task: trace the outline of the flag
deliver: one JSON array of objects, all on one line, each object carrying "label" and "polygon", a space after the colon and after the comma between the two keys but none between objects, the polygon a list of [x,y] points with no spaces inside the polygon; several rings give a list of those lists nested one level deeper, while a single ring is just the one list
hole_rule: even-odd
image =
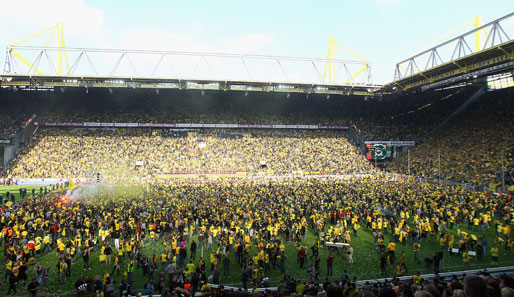
[{"label": "flag", "polygon": [[73,182],[71,178],[69,178],[69,188],[70,192],[74,192],[72,191],[77,188],[77,185]]}]

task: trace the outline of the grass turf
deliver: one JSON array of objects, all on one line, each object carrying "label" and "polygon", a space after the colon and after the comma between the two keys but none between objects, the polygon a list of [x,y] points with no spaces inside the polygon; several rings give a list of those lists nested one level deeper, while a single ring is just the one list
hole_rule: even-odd
[{"label": "grass turf", "polygon": [[[32,189],[35,189],[35,193],[36,195],[40,194],[40,186],[38,185],[33,185],[35,186],[29,185],[10,185],[8,186],[0,186],[0,193],[3,197],[3,199],[7,199],[6,194],[7,192],[14,193],[15,195],[15,201],[18,202],[22,200],[20,196],[19,190],[24,187],[27,191],[27,196],[24,198],[27,198],[32,195]],[[54,191],[52,190],[52,186],[47,186],[48,191]],[[42,189],[42,190],[44,194],[44,185]],[[9,199],[10,201],[10,196]]]},{"label": "grass turf", "polygon": [[[339,279],[346,268],[351,277],[355,277],[359,280],[363,280],[384,277],[380,274],[378,250],[373,246],[373,238],[370,230],[362,226],[357,236],[352,236],[352,245],[354,249],[354,265],[349,265],[344,253],[334,254],[333,276],[329,280]],[[60,282],[56,270],[56,256],[55,249],[42,255],[38,260],[42,266],[48,265],[50,269],[50,277],[49,286],[39,291],[52,295],[57,293],[61,296],[73,295],[75,281],[80,277],[88,277],[103,276],[104,271],[111,273],[113,266],[104,264],[99,262],[99,252],[93,252],[90,257],[91,270],[84,271],[82,257],[76,256],[72,265],[71,276],[65,284]],[[421,249],[419,257],[423,263],[414,265],[412,247],[410,239],[405,246],[397,243],[397,260],[402,250],[406,251],[408,272],[403,275],[411,275],[418,271],[422,273],[429,273],[433,271],[425,269],[423,262],[424,257],[432,257],[435,251],[439,250],[439,241],[427,239],[421,242]],[[308,279],[306,268],[301,269],[297,261],[297,253],[294,243],[285,241],[286,249],[286,273],[291,275],[298,279]],[[488,241],[487,254],[482,261],[478,261],[476,257],[471,258],[471,268],[475,269],[491,267],[491,261],[490,250],[496,236],[493,227],[486,230],[485,234]],[[231,254],[230,278],[221,278],[221,284],[235,286],[241,286],[240,278],[241,268],[237,263],[235,256]],[[441,272],[459,271],[463,268],[461,256],[455,255],[451,258],[446,251],[444,258],[444,267]],[[161,239],[156,245],[151,245],[147,236],[143,252],[150,258],[155,253],[159,256],[165,249]],[[319,281],[323,282],[326,276],[326,259],[328,255],[327,247],[323,247],[318,251],[321,260]],[[136,269],[134,273],[135,287],[140,292],[148,279],[142,275],[142,269]],[[500,247],[499,266],[507,266],[514,265],[514,257],[504,255],[504,248]],[[283,275],[278,268],[264,274],[271,279],[271,286],[276,286]],[[310,247],[316,240],[314,233],[309,229],[307,234],[303,241],[306,246]],[[118,286],[127,267],[127,259],[125,258],[121,266],[120,276],[114,274],[113,278]],[[204,258],[208,275],[211,275],[209,252],[204,250]],[[8,187],[0,187],[0,193],[13,190],[19,195],[18,186],[10,186]],[[384,235],[386,244],[393,238],[389,229]],[[472,231],[461,225],[462,231],[478,235],[482,232]],[[305,267],[314,262],[314,258],[310,259],[310,249],[308,249],[307,261]],[[7,282],[0,286],[0,294],[7,292]],[[18,290],[22,292],[26,291],[27,284],[18,284]],[[28,268],[27,274],[30,280],[34,275],[32,267]],[[252,257],[258,250],[253,244],[250,254]],[[394,266],[392,272],[385,277],[392,277],[397,273]],[[159,278],[157,270],[154,274],[154,285]],[[195,265],[197,264],[201,251],[197,250]],[[454,233],[457,243],[458,239],[456,228],[449,231]],[[31,192],[31,186],[27,186],[27,191]],[[162,267],[158,261],[159,272]],[[221,263],[219,269],[222,275]],[[188,257],[190,252],[188,248]]]}]

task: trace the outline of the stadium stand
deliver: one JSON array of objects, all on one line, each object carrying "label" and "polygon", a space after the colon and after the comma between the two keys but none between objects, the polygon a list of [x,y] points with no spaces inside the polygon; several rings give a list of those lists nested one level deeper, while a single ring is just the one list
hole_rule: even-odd
[{"label": "stadium stand", "polygon": [[[477,185],[484,186],[493,190],[500,189],[502,170],[502,151],[503,153],[503,164],[507,186],[513,185],[514,161],[514,153],[513,149],[514,143],[514,106],[512,88],[501,91],[491,92],[472,105],[439,130],[435,132],[411,150],[411,173],[415,175],[438,179],[439,153],[441,157],[441,179],[459,182],[470,182]],[[407,153],[386,166],[391,172],[407,174],[408,168]]]},{"label": "stadium stand", "polygon": [[[302,124],[351,125],[367,140],[418,140],[445,119],[465,101],[475,89],[470,87],[439,91],[429,94],[404,96],[395,100],[381,100],[367,101],[347,99],[342,102],[311,102],[307,100],[295,101],[282,98],[243,98],[242,102],[228,102],[226,98],[178,97],[172,100],[154,96],[145,101],[136,96],[127,98],[124,102],[122,96],[95,96],[86,101],[83,94],[75,96],[62,94],[61,98],[43,96],[26,98],[26,104],[38,111],[38,122],[173,123],[258,124]],[[500,182],[501,168],[501,152],[503,151],[507,188],[512,184],[513,159],[512,154],[512,90],[490,92],[449,123],[411,150],[411,171],[413,175],[430,178],[438,177],[438,151],[441,152],[441,178],[445,180],[470,183],[484,187],[497,187]],[[253,172],[264,172],[258,167],[259,160],[268,162],[268,169],[281,174],[298,171],[333,173],[363,172],[371,168],[360,161],[358,165],[349,165],[351,170],[344,169],[344,160],[336,160],[336,155],[321,151],[321,164],[308,166],[309,161],[296,161],[287,166],[276,162],[277,156],[270,155],[270,149],[256,154],[257,147],[265,148],[258,141],[265,139],[257,134],[266,134],[255,130],[247,140],[247,155],[231,156],[220,149],[225,144],[232,148],[242,140],[219,137],[220,131],[199,131],[211,135],[204,157],[210,161],[186,161],[183,165],[173,161],[167,168],[145,152],[159,153],[159,148],[151,146],[170,145],[170,139],[164,140],[160,131],[116,132],[103,131],[89,132],[66,129],[60,132],[51,132],[47,129],[42,129],[37,135],[39,143],[43,139],[52,139],[54,145],[46,144],[46,148],[33,144],[32,159],[36,156],[52,155],[51,150],[60,142],[66,150],[76,154],[80,147],[82,155],[92,156],[92,152],[81,148],[89,146],[92,150],[96,132],[106,142],[115,142],[118,137],[130,136],[131,142],[143,141],[144,149],[138,160],[148,159],[146,168],[140,173],[145,175],[188,170],[223,170]],[[267,135],[272,139],[269,144],[274,150],[295,150],[306,152],[313,149],[322,150],[342,139],[337,133],[327,134],[304,133],[315,143],[309,144],[295,136]],[[397,159],[385,164],[385,169],[393,173],[408,174],[407,153],[403,152]],[[24,177],[37,177],[29,173],[35,165],[20,155],[14,172]],[[336,144],[340,152],[349,152],[341,157],[347,161],[359,160],[355,149],[350,149],[350,142]],[[126,140],[119,143],[121,151],[126,152],[130,143]],[[300,147],[289,149],[287,144],[294,140]],[[228,157],[218,163],[213,160],[221,155]],[[209,149],[217,145],[218,153],[211,154]],[[133,167],[114,157],[113,162]],[[170,155],[163,154],[162,163],[169,161]],[[94,169],[74,171],[85,175]],[[59,171],[59,177],[73,172]],[[201,152],[190,152],[197,158]],[[199,141],[190,139],[188,145]],[[10,122],[10,129],[17,127]],[[21,170],[22,164],[29,166]],[[39,177],[50,177],[47,173]],[[71,164],[63,164],[67,169]]]},{"label": "stadium stand", "polygon": [[[383,85],[374,85],[368,60],[353,76],[348,66],[362,63],[335,58],[336,44],[363,60],[359,55],[330,37],[327,60],[254,55],[106,49],[65,48],[61,23],[8,46],[4,70],[0,75],[0,246],[3,263],[0,295],[125,297],[130,296],[216,297],[247,296],[288,297],[514,297],[514,237],[514,80],[514,42],[502,27],[514,12],[482,26],[480,16],[473,20],[475,29],[397,63],[393,82]],[[240,60],[250,78],[216,77],[205,58]],[[161,64],[173,55],[185,60],[200,57],[191,77],[158,73]],[[267,74],[263,81],[244,62],[249,59],[263,67],[266,60],[278,64],[285,80],[278,81]],[[150,77],[139,76],[129,55],[161,56]],[[57,47],[18,46],[53,27],[57,36]],[[97,71],[93,57],[107,52],[117,62],[109,75]],[[283,67],[293,61],[310,63],[298,82]],[[207,81],[194,76],[203,60],[212,76]],[[321,81],[304,80],[311,63]],[[39,51],[32,65],[20,51]],[[80,70],[80,60],[87,60],[95,75]],[[135,75],[120,74],[126,59]],[[343,84],[336,68],[344,69],[349,78]],[[451,59],[442,53],[456,42]],[[317,63],[325,63],[324,75],[319,71]],[[41,67],[45,58],[52,74]],[[68,57],[78,54],[70,69]],[[56,51],[56,66],[51,60],[51,51]],[[474,51],[467,43],[474,36]],[[366,78],[358,83],[361,72]],[[63,55],[67,70],[63,72]]]},{"label": "stadium stand", "polygon": [[[33,195],[17,203],[12,195],[2,202],[0,225],[4,249],[9,290],[28,277],[27,270],[33,267],[42,287],[49,291],[61,285],[71,292],[93,294],[132,291],[165,296],[202,294],[206,296],[250,295],[246,286],[254,295],[275,296],[452,296],[475,290],[497,297],[513,288],[510,276],[492,277],[484,273],[445,279],[438,272],[511,264],[513,211],[512,196],[491,191],[471,191],[457,184],[419,182],[413,178],[388,173],[406,174],[405,151],[395,160],[381,164],[387,170],[378,172],[358,149],[346,130],[207,128],[192,129],[40,126],[32,139],[9,165],[5,174],[15,182],[35,177],[41,182],[53,180],[55,192],[34,189]],[[489,92],[443,127],[422,138],[466,101],[475,88],[436,91],[421,98],[414,95],[389,100],[345,101],[283,100],[241,97],[244,102],[225,101],[221,98],[178,98],[174,101],[155,96],[147,101],[120,96],[93,96],[87,101],[84,94],[70,93],[24,97],[26,105],[37,111],[37,121],[69,123],[228,123],[354,125],[365,139],[422,139],[411,151],[412,176],[434,178],[437,174],[437,151],[441,151],[442,178],[451,181],[465,181],[496,190],[502,165],[497,156],[503,151],[508,187],[512,173],[512,90]],[[368,275],[389,277],[392,281],[364,282]],[[401,278],[418,270],[435,274],[423,280],[418,272],[411,277]],[[348,243],[351,248],[337,249],[325,243]],[[221,288],[222,284],[244,287],[246,291]],[[53,269],[45,286],[44,269]],[[338,261],[333,271],[328,268],[330,261]],[[276,288],[257,292],[259,286]],[[175,178],[190,174],[192,178]]]},{"label": "stadium stand", "polygon": [[0,106],[2,107],[0,111],[0,140],[9,140],[28,124],[27,123],[35,118],[35,114],[26,108],[15,103],[10,103],[5,101],[1,95],[0,98]]},{"label": "stadium stand", "polygon": [[[162,130],[138,129],[118,129],[114,130],[96,129],[55,129],[47,128],[38,132],[37,138],[32,147],[27,148],[27,153],[19,156],[11,172],[13,176],[26,178],[55,177],[77,177],[92,176],[100,171],[105,177],[131,176],[145,176],[171,173],[175,172],[212,171],[257,173],[266,172],[273,175],[290,174],[296,171],[329,174],[367,173],[371,171],[371,166],[340,132],[302,131],[283,132],[247,131],[232,131],[220,135],[217,130],[189,133],[196,136],[184,137],[163,137]],[[141,166],[136,166],[137,161],[143,162]]]}]

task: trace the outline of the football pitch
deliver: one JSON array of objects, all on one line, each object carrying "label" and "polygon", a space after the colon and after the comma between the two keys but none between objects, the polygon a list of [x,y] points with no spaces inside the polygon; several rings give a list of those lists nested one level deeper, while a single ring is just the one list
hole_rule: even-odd
[{"label": "football pitch", "polygon": [[[373,242],[372,231],[362,224],[356,236],[352,234],[351,243],[354,251],[353,255],[354,263],[350,265],[343,250],[333,254],[334,258],[333,275],[328,280],[340,279],[345,269],[352,279],[355,276],[357,280],[366,280],[385,277],[389,278],[396,275],[395,264],[387,275],[382,275],[379,266],[379,253]],[[112,273],[113,265],[107,265],[99,261],[99,251],[94,251],[90,257],[91,270],[84,270],[82,257],[76,254],[71,269],[71,275],[66,283],[60,283],[56,267],[57,262],[56,249],[46,252],[36,260],[42,265],[50,267],[49,286],[39,292],[60,293],[61,296],[74,294],[74,283],[80,278],[99,277],[103,278],[105,272]],[[313,230],[309,228],[306,235],[302,240],[302,245],[307,247],[306,263],[303,270],[297,260],[297,246],[283,237],[280,237],[285,244],[285,267],[286,273],[298,279],[309,280],[306,268],[315,261],[310,248],[317,240]],[[411,275],[417,272],[423,273],[433,273],[432,268],[425,269],[424,258],[432,258],[434,254],[440,247],[438,238],[433,239],[429,238],[421,241],[421,250],[419,256],[422,264],[414,264],[414,258],[412,244],[410,238],[404,246],[398,242],[396,252],[397,262],[403,250],[406,254],[408,271],[403,275]],[[471,260],[471,269],[475,269],[491,267],[491,261],[490,250],[496,237],[494,226],[485,231],[488,243],[486,255],[481,262],[474,256]],[[230,278],[221,277],[221,284],[231,286],[242,287],[240,277],[242,269],[232,253],[230,257]],[[441,272],[447,272],[463,270],[462,256],[454,255],[450,257],[446,251]],[[146,236],[143,252],[151,260],[155,252],[158,258],[166,249],[161,238],[154,246],[150,242],[149,236]],[[319,282],[324,282],[327,275],[326,261],[329,253],[328,248],[323,245],[319,248],[320,266]],[[148,280],[140,268],[134,270],[134,286],[140,293]],[[278,267],[265,273],[265,277],[269,277],[271,286],[277,286],[283,275]],[[509,266],[514,265],[514,257],[504,255],[503,245],[500,249],[499,266]],[[112,274],[117,286],[124,277],[124,273],[127,268],[128,258],[123,258],[120,267],[120,275]],[[212,275],[210,260],[211,251],[203,249],[203,255],[206,265],[206,271],[208,276]],[[0,186],[0,194],[9,191],[19,195],[19,186]],[[158,281],[161,270],[161,263],[157,261],[157,270],[154,274],[154,285]],[[390,228],[384,233],[386,246],[393,238]],[[472,231],[461,225],[461,231],[481,236],[482,232]],[[5,280],[0,287],[0,294],[7,291],[8,285]],[[250,258],[258,252],[256,244],[252,243]],[[198,265],[198,260],[202,254],[202,250],[197,250],[194,264]],[[28,284],[18,284],[18,291],[25,292]],[[457,233],[457,228],[448,231],[454,233],[456,245],[460,238]],[[30,281],[34,275],[33,267],[29,267],[27,273]],[[192,256],[189,249],[191,240],[187,244],[188,256]],[[218,266],[221,276],[223,272],[221,262]],[[26,186],[29,197],[32,187]],[[213,243],[213,249],[217,250],[217,245]],[[332,225],[326,223],[326,229]],[[197,242],[197,233],[193,237]],[[40,192],[38,185],[36,193]],[[413,224],[412,217],[409,224]]]},{"label": "football pitch", "polygon": [[[15,195],[15,201],[17,202],[21,200],[20,191],[21,188],[25,188],[27,190],[27,194],[25,198],[31,197],[32,193],[32,189],[34,189],[34,193],[37,195],[41,193],[41,192],[44,193],[45,189],[44,185],[42,187],[38,185],[14,185],[4,186],[0,185],[0,195],[2,195],[3,199],[7,199],[7,192],[9,192],[9,194],[14,193]],[[46,186],[47,190],[50,192],[55,191],[52,186]]]}]

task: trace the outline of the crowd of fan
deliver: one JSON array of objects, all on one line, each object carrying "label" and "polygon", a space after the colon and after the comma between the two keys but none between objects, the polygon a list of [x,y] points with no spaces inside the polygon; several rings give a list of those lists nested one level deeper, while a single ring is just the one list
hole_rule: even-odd
[{"label": "crowd of fan", "polygon": [[0,114],[0,140],[9,140],[13,137],[22,129],[26,126],[28,122],[34,119],[35,115],[25,112],[12,112],[2,111]]},{"label": "crowd of fan", "polygon": [[[491,277],[488,272],[480,272],[482,273],[464,275],[464,279],[458,279],[455,275],[451,280],[447,281],[437,276],[431,280],[424,280],[416,276],[413,278],[405,281],[401,281],[395,278],[382,282],[366,283],[360,288],[343,276],[340,281],[330,282],[328,281],[322,284],[310,283],[299,286],[303,290],[295,290],[295,282],[291,283],[287,292],[290,294],[280,294],[281,292],[274,294],[257,294],[264,296],[293,296],[342,297],[346,296],[351,297],[459,297],[510,297],[514,296],[514,279],[509,276],[504,275],[499,278]],[[221,295],[230,296],[232,295],[222,293]]]},{"label": "crowd of fan", "polygon": [[[503,96],[496,96],[488,98],[481,102],[477,103],[468,110],[459,115],[436,132],[410,150],[410,171],[412,175],[439,179],[439,165],[441,178],[457,182],[468,182],[478,185],[489,187],[493,190],[500,190],[502,185],[502,168],[503,168],[507,187],[514,185],[514,123],[513,102],[510,96],[512,92],[508,92]],[[407,174],[409,169],[408,153],[404,153],[402,156],[387,165],[388,170],[397,173]]]},{"label": "crowd of fan", "polygon": [[43,122],[97,122],[120,123],[189,123],[212,124],[264,124],[268,125],[277,124],[299,124],[334,125],[346,125],[347,120],[342,118],[332,117],[325,115],[314,115],[306,116],[293,112],[285,112],[277,114],[266,112],[235,111],[227,112],[215,109],[211,110],[207,113],[193,113],[189,110],[182,109],[164,110],[153,108],[144,107],[140,109],[119,109],[99,111],[79,111],[61,112],[51,111],[40,114],[38,119]]},{"label": "crowd of fan", "polygon": [[412,141],[416,140],[435,127],[444,120],[466,100],[476,90],[457,89],[457,90],[433,92],[428,95],[421,95],[417,94],[405,95],[394,100],[380,100],[369,104],[367,113],[362,108],[356,107],[360,112],[351,117],[351,123],[359,133],[363,136],[365,140],[404,141]]},{"label": "crowd of fan", "polygon": [[20,103],[15,97],[5,96],[4,89],[0,89],[0,140],[9,140],[17,134],[20,130],[26,126],[29,121],[35,118],[35,113],[29,108],[25,105]]},{"label": "crowd of fan", "polygon": [[[368,271],[377,271],[377,261],[384,276],[400,276],[419,265],[419,256],[431,253],[426,246],[430,240],[440,241],[440,249],[433,258],[426,258],[427,265],[437,273],[444,265],[443,257],[461,257],[464,268],[469,268],[469,261],[479,263],[485,260],[486,252],[491,253],[491,265],[497,265],[501,254],[510,254],[512,247],[511,231],[514,220],[511,197],[495,196],[485,192],[470,192],[458,187],[444,187],[400,181],[386,181],[381,178],[367,177],[347,180],[333,179],[298,179],[201,181],[183,180],[149,183],[146,187],[85,185],[76,190],[70,198],[63,198],[61,194],[35,194],[26,200],[1,208],[0,231],[5,261],[5,278],[9,285],[8,295],[33,274],[32,290],[58,283],[67,284],[78,278],[75,287],[78,292],[103,291],[104,296],[113,296],[115,291],[114,280],[119,280],[119,293],[134,291],[137,279],[145,279],[144,292],[149,295],[158,291],[164,295],[194,296],[196,291],[208,295],[214,294],[208,283],[226,284],[234,274],[232,263],[237,263],[236,275],[242,288],[266,286],[268,274],[279,271],[283,277],[278,292],[268,294],[314,296],[412,296],[415,290],[427,289],[434,296],[449,296],[443,283],[424,284],[417,273],[413,276],[411,286],[395,281],[382,288],[356,289],[356,280],[343,273],[342,283],[333,282],[322,288],[317,285],[321,276],[332,277],[334,271],[341,271],[345,260],[331,256],[338,251],[323,246],[324,241],[350,243],[363,229],[373,234],[374,241],[354,253],[352,246],[346,249],[346,259],[351,264],[365,262],[364,257],[377,258],[372,267],[363,267]],[[293,266],[305,271],[309,279],[304,281],[291,276]],[[488,281],[488,296],[499,296],[499,285]],[[495,233],[494,242],[475,237],[485,232]],[[99,266],[105,271],[103,276],[95,278],[90,269]],[[43,256],[52,258],[51,265],[42,266],[37,261]],[[307,248],[306,233],[315,235],[314,245]],[[72,274],[72,266],[83,266],[84,271],[77,275]],[[411,250],[408,258],[398,250],[408,245]],[[159,250],[149,254],[144,245],[157,246]],[[292,249],[297,251],[296,261],[287,253]],[[453,281],[448,288],[453,290],[461,288]],[[473,250],[478,257],[472,260],[468,255]],[[322,256],[327,270],[320,267]],[[201,258],[200,250],[207,254]]]},{"label": "crowd of fan", "polygon": [[44,122],[84,122],[149,123],[189,123],[274,124],[329,124],[333,125],[346,123],[345,117],[338,113],[339,110],[329,107],[323,108],[327,100],[316,99],[307,100],[276,98],[269,94],[251,94],[246,97],[240,98],[238,93],[227,95],[223,93],[218,93],[211,96],[202,96],[198,93],[183,92],[167,93],[156,96],[152,93],[120,92],[111,95],[98,91],[87,95],[83,93],[61,94],[34,99],[26,98],[28,104],[38,111],[38,120]]},{"label": "crowd of fan", "polygon": [[426,131],[454,109],[456,104],[462,100],[461,96],[457,99],[444,101],[446,93],[433,95],[441,97],[442,103],[436,104],[427,104],[431,107],[418,109],[420,104],[426,104],[425,100],[418,98],[411,100],[407,97],[402,99],[400,103],[378,100],[341,100],[337,102],[322,100],[304,100],[297,98],[286,100],[264,96],[239,100],[235,98],[225,99],[216,97],[190,96],[179,94],[171,96],[147,96],[143,99],[128,93],[124,97],[110,96],[103,94],[87,96],[61,96],[34,98],[24,96],[25,105],[20,104],[19,100],[10,103],[15,108],[30,106],[31,110],[37,110],[39,122],[99,122],[132,123],[206,123],[229,124],[299,124],[344,125],[353,124],[367,140],[412,140]]},{"label": "crowd of fan", "polygon": [[[173,171],[206,170],[287,173],[294,171],[333,173],[346,173],[365,172],[369,169],[346,143],[332,137],[307,136],[304,140],[291,141],[289,137],[253,138],[241,140],[210,138],[202,149],[194,139],[164,140],[141,131],[93,132],[64,131],[45,137],[43,133],[33,151],[19,158],[11,175],[22,177],[47,177],[64,174],[77,175],[117,170],[130,175],[149,175]],[[396,99],[405,103],[405,107],[395,101],[349,101],[330,111],[331,103],[319,110],[303,101],[298,102],[296,109],[292,100],[282,102],[278,105],[272,100],[262,99],[264,107],[256,106],[256,101],[226,102],[218,98],[148,98],[144,100],[125,98],[117,101],[112,98],[93,98],[93,103],[77,98],[68,102],[62,98],[54,101],[31,102],[38,111],[38,122],[152,122],[284,124],[351,124],[367,140],[414,140],[432,129],[471,96],[475,89],[460,89],[453,91],[434,93],[429,96],[437,96],[437,100],[416,95]],[[419,176],[471,183],[497,190],[502,182],[502,156],[507,189],[514,184],[513,138],[512,89],[488,93],[447,124],[417,145],[411,152],[410,173]],[[408,155],[404,152],[399,158],[385,165],[388,172],[409,174]],[[14,112],[10,112],[3,131],[10,135],[17,127],[12,119]],[[147,162],[133,173],[135,165],[127,159]],[[95,156],[95,145],[99,146],[102,157]],[[112,145],[119,137],[123,138],[118,147]],[[366,114],[364,104],[370,105],[372,110]],[[74,165],[67,162],[75,157],[79,159]],[[266,171],[261,168],[260,161],[266,162]],[[332,145],[337,154],[329,153]],[[318,151],[322,157],[318,158],[313,155]],[[441,169],[439,173],[439,154],[441,158]],[[64,148],[64,154],[55,152]],[[157,155],[165,150],[171,153]]]},{"label": "crowd of fan", "polygon": [[[206,131],[208,135],[189,132],[189,137],[163,137],[162,130],[138,129],[118,129],[114,130],[102,129],[40,129],[32,147],[27,148],[26,154],[19,155],[10,173],[13,177],[83,177],[100,173],[105,176],[146,176],[173,172],[198,171],[221,171],[230,172],[239,171],[251,173],[290,174],[297,171],[323,173],[367,173],[371,171],[371,166],[341,132],[305,131],[276,132],[268,131],[254,131],[226,132],[222,138],[213,131]],[[137,160],[142,162],[140,166],[136,166]]]}]

